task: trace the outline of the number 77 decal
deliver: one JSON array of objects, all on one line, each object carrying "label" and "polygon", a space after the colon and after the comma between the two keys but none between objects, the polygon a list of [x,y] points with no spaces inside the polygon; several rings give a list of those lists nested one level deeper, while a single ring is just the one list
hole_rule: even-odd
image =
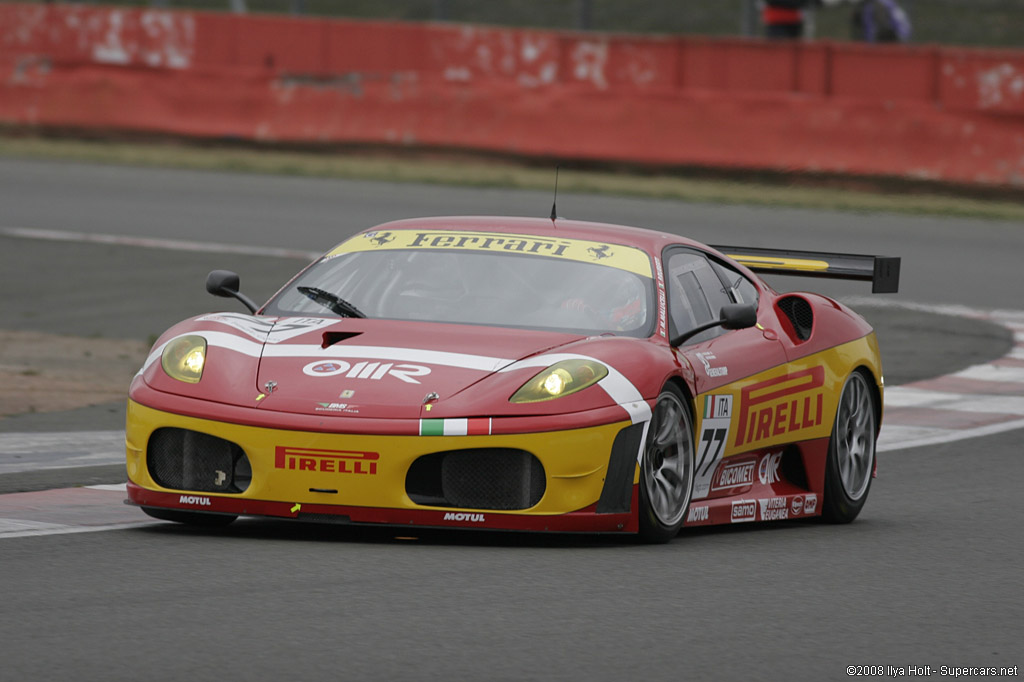
[{"label": "number 77 decal", "polygon": [[704,399],[704,404],[702,412],[701,432],[698,444],[698,455],[695,467],[693,499],[701,499],[707,497],[709,493],[711,480],[723,456],[728,435],[731,419],[732,395],[706,395]]}]

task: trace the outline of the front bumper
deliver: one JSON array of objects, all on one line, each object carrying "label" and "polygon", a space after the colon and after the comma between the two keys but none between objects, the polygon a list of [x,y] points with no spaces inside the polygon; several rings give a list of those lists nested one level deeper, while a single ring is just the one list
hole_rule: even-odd
[{"label": "front bumper", "polygon": [[[636,456],[644,426],[627,420],[595,426],[537,433],[449,436],[373,435],[300,431],[223,422],[160,411],[129,400],[126,433],[129,502],[140,506],[201,512],[278,517],[310,521],[446,527],[463,527],[539,531],[636,532]],[[545,488],[538,502],[526,509],[510,510],[431,505],[415,502],[407,492],[407,474],[415,461],[433,453],[500,448],[530,452],[543,466]],[[248,456],[252,479],[245,491],[227,494],[162,487],[154,478],[147,463],[147,452],[152,434],[165,427],[213,435],[236,444]]]}]

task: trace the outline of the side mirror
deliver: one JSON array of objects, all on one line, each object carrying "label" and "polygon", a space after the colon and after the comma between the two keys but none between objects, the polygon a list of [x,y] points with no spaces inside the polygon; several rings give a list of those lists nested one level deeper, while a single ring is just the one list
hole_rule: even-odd
[{"label": "side mirror", "polygon": [[757,324],[757,309],[755,304],[727,304],[722,307],[719,320],[706,323],[688,331],[669,341],[672,346],[677,347],[694,336],[714,327],[720,326],[728,330],[734,330],[752,327]]},{"label": "side mirror", "polygon": [[730,304],[722,307],[720,314],[720,318],[723,328],[730,330],[743,329],[752,327],[757,324],[757,310],[755,304]]},{"label": "side mirror", "polygon": [[211,294],[221,297],[228,297],[235,298],[245,305],[251,313],[255,313],[258,307],[253,301],[239,291],[240,287],[240,278],[236,273],[224,270],[215,270],[209,273],[206,282],[206,290]]}]

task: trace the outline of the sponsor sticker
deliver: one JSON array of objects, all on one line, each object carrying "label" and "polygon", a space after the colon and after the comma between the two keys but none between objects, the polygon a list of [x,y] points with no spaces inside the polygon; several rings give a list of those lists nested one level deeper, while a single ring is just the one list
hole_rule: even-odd
[{"label": "sponsor sticker", "polygon": [[485,514],[481,513],[464,513],[448,512],[444,514],[443,520],[446,521],[469,522],[481,523],[485,522]]},{"label": "sponsor sticker", "polygon": [[711,367],[711,361],[716,359],[716,355],[711,352],[699,352],[695,354],[704,366],[706,375],[711,378],[718,377],[723,377],[728,375],[728,367]]},{"label": "sponsor sticker", "polygon": [[704,506],[690,507],[687,519],[687,523],[696,523],[709,521],[709,506],[703,505]]},{"label": "sponsor sticker", "polygon": [[816,513],[818,500],[817,494],[810,493],[804,496],[803,508],[805,515],[812,515]]},{"label": "sponsor sticker", "polygon": [[782,454],[782,452],[770,453],[763,456],[758,467],[758,479],[762,485],[770,485],[779,481],[780,477],[779,470]]},{"label": "sponsor sticker", "polygon": [[756,520],[757,514],[757,501],[753,499],[749,500],[741,500],[733,501],[731,508],[731,523],[748,522]]},{"label": "sponsor sticker", "polygon": [[653,276],[650,258],[643,250],[629,246],[551,236],[453,230],[396,230],[364,233],[346,241],[327,254],[326,258],[332,258],[341,254],[362,251],[405,249],[421,249],[486,252],[550,257],[583,262],[599,263],[635,273],[649,278]]},{"label": "sponsor sticker", "polygon": [[376,475],[378,462],[380,455],[376,452],[331,450],[277,446],[275,450],[275,468],[287,470],[339,474],[353,474]]},{"label": "sponsor sticker", "polygon": [[179,504],[183,504],[199,506],[211,506],[212,504],[209,497],[185,495],[181,495],[179,499]]},{"label": "sponsor sticker", "polygon": [[746,386],[741,391],[738,423],[734,447],[747,446],[767,440],[777,440],[803,430],[822,425],[825,367],[817,366]]},{"label": "sponsor sticker", "polygon": [[712,491],[725,490],[751,486],[754,481],[754,472],[756,465],[756,460],[741,461],[724,463],[719,469],[712,485]]},{"label": "sponsor sticker", "polygon": [[793,516],[798,516],[802,515],[804,507],[804,497],[800,495],[793,497],[791,501],[790,510]]},{"label": "sponsor sticker", "polygon": [[[420,384],[416,377],[422,377],[431,373],[431,368],[420,365],[406,364],[398,364],[376,361],[362,361],[352,364],[343,360],[336,359],[327,361],[320,360],[309,363],[303,367],[303,373],[309,376],[318,377],[327,377],[344,376],[351,379],[381,380],[387,377],[393,377],[407,383]],[[349,393],[354,395],[354,390]]]},{"label": "sponsor sticker", "polygon": [[761,511],[761,521],[767,521],[783,520],[789,518],[789,510],[787,504],[787,499],[784,497],[772,497],[774,498],[761,499],[757,500]]}]

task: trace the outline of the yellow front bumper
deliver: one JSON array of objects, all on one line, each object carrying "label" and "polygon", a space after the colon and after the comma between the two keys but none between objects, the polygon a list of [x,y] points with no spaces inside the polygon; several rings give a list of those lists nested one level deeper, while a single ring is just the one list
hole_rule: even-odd
[{"label": "yellow front bumper", "polygon": [[[396,518],[408,523],[431,525],[497,525],[478,521],[506,516],[500,527],[535,527],[524,517],[548,517],[567,514],[604,517],[594,530],[625,530],[622,514],[597,514],[593,509],[601,496],[616,435],[631,423],[627,420],[600,426],[552,432],[499,435],[455,436],[359,435],[284,430],[212,421],[160,411],[129,400],[126,431],[127,465],[132,501],[143,506],[277,515],[286,507],[293,516],[312,509],[347,515],[354,521],[362,517],[369,521],[391,523]],[[510,511],[473,509],[459,516],[452,507],[433,507],[415,503],[406,492],[406,475],[416,458],[432,453],[475,448],[511,448],[531,452],[544,466],[546,487],[541,499],[530,509]],[[246,453],[252,468],[252,482],[243,493],[229,494],[174,490],[160,486],[151,475],[146,462],[147,445],[154,430],[167,427],[184,429],[212,435],[235,443]],[[359,509],[403,511],[407,513],[360,514]],[[541,529],[555,529],[545,521]],[[515,516],[524,523],[512,523]]]}]

